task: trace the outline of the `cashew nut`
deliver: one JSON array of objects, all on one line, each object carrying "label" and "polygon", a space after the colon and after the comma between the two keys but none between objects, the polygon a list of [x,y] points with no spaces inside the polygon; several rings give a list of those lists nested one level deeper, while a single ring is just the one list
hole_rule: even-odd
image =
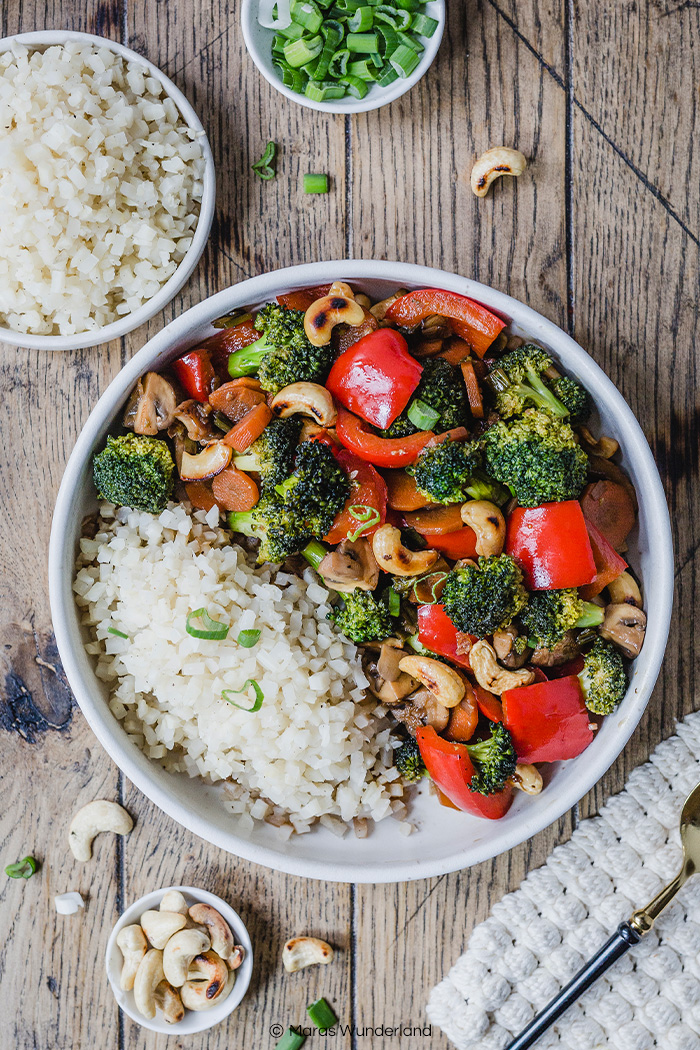
[{"label": "cashew nut", "polygon": [[328,964],[333,960],[334,952],[330,944],[318,938],[302,936],[288,940],[284,946],[282,954],[282,959],[285,970],[290,973],[295,972],[307,966],[319,964]]},{"label": "cashew nut", "polygon": [[163,1011],[164,1019],[167,1023],[177,1023],[183,1020],[185,1015],[185,1011],[178,991],[170,986],[167,981],[161,981],[155,990],[154,996],[156,1005]]},{"label": "cashew nut", "polygon": [[329,296],[342,296],[349,299],[356,299],[355,295],[350,285],[341,281],[336,281],[331,284],[328,293]]},{"label": "cashew nut", "polygon": [[417,655],[404,657],[398,665],[402,671],[417,680],[431,692],[442,706],[449,709],[457,706],[464,697],[466,691],[464,681],[457,671],[443,663],[430,657]]},{"label": "cashew nut", "polygon": [[160,911],[173,912],[188,916],[188,905],[184,897],[180,891],[172,890],[165,893],[160,903],[159,908]]},{"label": "cashew nut", "polygon": [[158,985],[164,980],[163,961],[163,952],[156,949],[150,949],[144,956],[135,975],[134,990],[134,996],[136,1008],[146,1019],[154,1019],[156,1007],[155,992]]},{"label": "cashew nut", "polygon": [[180,913],[164,911],[147,910],[140,918],[141,926],[152,947],[162,950],[172,936],[187,925],[187,918]]},{"label": "cashew nut", "polygon": [[90,860],[92,855],[92,841],[98,833],[109,831],[122,835],[128,834],[133,829],[133,820],[124,808],[118,804],[107,800],[96,800],[83,807],[74,815],[69,828],[69,844],[72,852],[76,859],[83,862]]},{"label": "cashew nut", "polygon": [[315,346],[325,346],[330,342],[333,328],[340,323],[347,323],[355,328],[364,322],[365,316],[364,309],[352,299],[342,295],[328,295],[317,300],[307,309],[304,320],[304,327],[308,340]]},{"label": "cashew nut", "polygon": [[417,552],[409,551],[401,542],[401,534],[399,529],[389,524],[384,524],[374,534],[372,540],[373,553],[380,567],[386,571],[398,576],[411,576],[420,575],[428,571],[440,557],[436,550],[425,550]]},{"label": "cashew nut", "polygon": [[527,165],[527,161],[524,155],[518,150],[501,146],[489,149],[478,158],[471,170],[471,186],[473,193],[479,197],[484,197],[493,181],[503,175],[518,176],[523,173]]},{"label": "cashew nut", "polygon": [[140,925],[134,924],[122,928],[116,938],[116,942],[123,956],[123,963],[120,978],[120,987],[126,991],[133,989],[135,977],[140,964],[148,949],[146,938]]},{"label": "cashew nut", "polygon": [[242,964],[245,958],[245,948],[241,945],[234,945],[233,950],[226,960],[229,969],[233,971],[239,968]]},{"label": "cashew nut", "polygon": [[619,576],[608,584],[608,591],[611,603],[616,604],[629,604],[641,609],[642,603],[641,592],[635,580],[629,572],[624,572]]},{"label": "cashew nut", "polygon": [[513,786],[530,795],[537,795],[542,791],[543,785],[543,779],[541,773],[534,765],[525,763],[517,763],[515,772],[510,779]]},{"label": "cashew nut", "polygon": [[533,672],[524,668],[516,671],[507,670],[499,665],[495,650],[485,639],[476,642],[472,648],[469,657],[472,670],[479,684],[489,692],[499,695],[509,689],[531,684],[534,680],[535,676]]},{"label": "cashew nut", "polygon": [[477,537],[476,544],[476,553],[486,557],[502,554],[506,532],[505,519],[500,509],[494,503],[484,500],[472,500],[463,504],[461,508],[461,517],[464,523],[472,528]]},{"label": "cashew nut", "polygon": [[202,1011],[211,1008],[229,986],[230,977],[234,977],[233,972],[229,970],[225,962],[213,951],[208,950],[193,959],[188,970],[187,979],[182,986],[180,993],[183,1004],[186,1008],[196,1011]]},{"label": "cashew nut", "polygon": [[205,927],[210,938],[213,951],[223,959],[227,960],[233,951],[234,947],[233,935],[229,926],[217,910],[205,903],[198,903],[189,908],[189,916],[197,924]]},{"label": "cashew nut", "polygon": [[333,425],[337,418],[337,411],[331,394],[326,388],[318,384],[309,382],[297,382],[282,388],[271,401],[270,406],[275,415],[281,418],[286,418],[295,414],[309,416],[324,427]]},{"label": "cashew nut", "polygon": [[363,308],[369,311],[371,304],[371,299],[366,294],[362,293],[356,293],[354,296],[356,302],[360,304]]},{"label": "cashew nut", "polygon": [[187,979],[188,970],[194,958],[201,953],[209,950],[211,946],[210,937],[196,929],[183,929],[173,935],[167,943],[163,951],[163,969],[166,980],[175,987],[181,987]]}]

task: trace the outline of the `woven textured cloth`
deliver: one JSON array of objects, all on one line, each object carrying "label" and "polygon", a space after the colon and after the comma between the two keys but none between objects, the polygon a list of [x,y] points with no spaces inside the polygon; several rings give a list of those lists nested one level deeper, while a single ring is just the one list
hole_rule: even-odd
[{"label": "woven textured cloth", "polygon": [[[659,745],[648,762],[633,771],[624,790],[605,804],[599,816],[583,821],[568,842],[556,848],[544,866],[530,873],[518,889],[493,906],[491,915],[472,932],[466,951],[430,995],[428,1016],[460,1050],[501,1050],[597,951],[620,922],[649,901],[679,870],[682,858],[678,828],[683,799],[700,780],[700,711],[678,725],[677,734]],[[687,883],[651,931],[584,995],[537,1044],[537,1050],[700,1050],[700,875]]]}]

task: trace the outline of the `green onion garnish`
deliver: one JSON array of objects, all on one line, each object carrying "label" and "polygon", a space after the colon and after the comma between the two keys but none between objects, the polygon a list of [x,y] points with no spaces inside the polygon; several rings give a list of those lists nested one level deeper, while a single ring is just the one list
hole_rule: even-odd
[{"label": "green onion garnish", "polygon": [[306,1036],[289,1026],[275,1045],[275,1050],[299,1050],[305,1041]]},{"label": "green onion garnish", "polygon": [[277,146],[273,141],[269,141],[261,158],[251,166],[253,171],[264,181],[271,180],[276,174],[274,166]]},{"label": "green onion garnish", "polygon": [[413,50],[402,43],[391,55],[389,59],[391,65],[400,77],[406,78],[411,75],[418,65],[420,61],[420,56]]},{"label": "green onion garnish", "polygon": [[400,614],[400,594],[397,592],[392,585],[388,590],[388,608],[389,614],[393,617],[398,617]]},{"label": "green onion garnish", "polygon": [[[229,630],[228,626],[211,618],[205,608],[201,608],[191,612],[187,615],[186,628],[187,633],[196,638],[208,640],[222,640],[226,638]],[[191,623],[198,619],[200,619],[204,629],[195,627]]]},{"label": "green onion garnish", "polygon": [[[212,327],[219,329],[233,327],[252,319],[252,314],[246,310],[242,309],[233,312],[232,314],[222,316],[216,319],[211,322]],[[271,144],[273,147],[272,156],[274,156],[275,143],[269,143],[266,154]],[[254,168],[261,163],[263,158],[253,166]]]},{"label": "green onion garnish", "polygon": [[252,648],[259,640],[261,633],[261,629],[249,629],[245,630],[241,630],[238,635],[236,640],[238,644],[245,648]]},{"label": "green onion garnish", "polygon": [[360,99],[364,98],[368,92],[369,88],[369,82],[370,78],[361,78],[349,73],[341,78],[342,83],[346,85],[348,93],[354,97]]},{"label": "green onion garnish", "polygon": [[312,540],[301,552],[304,558],[306,559],[313,569],[318,570],[323,559],[329,551],[317,540]]},{"label": "green onion garnish", "polygon": [[[222,695],[223,699],[228,703],[240,709],[250,713],[254,713],[261,709],[264,698],[264,694],[259,684],[253,679],[248,679],[244,684],[243,688],[238,690],[234,689],[229,689],[223,690]],[[234,694],[239,695],[247,692],[252,686],[256,698],[252,707],[247,707],[230,698],[229,694]]]},{"label": "green onion garnish", "polygon": [[111,634],[124,639],[128,639],[129,636],[125,633],[113,627],[109,627],[107,630]]},{"label": "green onion garnish", "polygon": [[379,38],[377,33],[348,33],[346,40],[346,46],[351,53],[379,53]]},{"label": "green onion garnish", "polygon": [[5,874],[12,879],[29,879],[38,870],[38,863],[33,856],[26,856],[21,860],[9,865],[5,869]]},{"label": "green onion garnish", "polygon": [[374,16],[377,22],[383,22],[391,26],[394,30],[401,31],[408,29],[412,21],[411,13],[403,10],[397,10],[388,5],[379,5],[374,8]]},{"label": "green onion garnish", "polygon": [[297,0],[291,4],[291,11],[294,22],[301,26],[311,34],[316,34],[319,30],[323,22],[323,17],[313,0]]},{"label": "green onion garnish", "polygon": [[338,1019],[325,998],[321,998],[307,1006],[307,1012],[314,1026],[321,1031],[326,1031],[337,1023]]},{"label": "green onion garnish", "polygon": [[319,55],[323,47],[324,40],[320,34],[307,39],[301,39],[291,42],[284,47],[284,58],[291,68],[298,68],[306,65]]},{"label": "green onion garnish", "polygon": [[347,533],[347,539],[353,542],[358,539],[361,534],[371,528],[381,520],[381,516],[379,512],[376,508],[362,504],[350,505],[349,511],[350,515],[357,521],[361,523],[357,530],[352,533]]},{"label": "green onion garnish", "polygon": [[347,27],[350,32],[355,33],[367,31],[372,28],[374,19],[374,9],[370,6],[359,7],[347,21]]},{"label": "green onion garnish", "polygon": [[305,173],[303,177],[303,187],[304,193],[309,194],[328,193],[328,175],[324,174],[317,174]]},{"label": "green onion garnish", "polygon": [[415,13],[412,18],[410,27],[412,31],[421,35],[429,38],[433,36],[438,26],[438,21],[422,13]]},{"label": "green onion garnish", "polygon": [[425,431],[431,430],[434,425],[437,424],[440,418],[440,413],[434,409],[428,404],[420,399],[416,399],[411,402],[407,414],[409,420],[420,430]]}]

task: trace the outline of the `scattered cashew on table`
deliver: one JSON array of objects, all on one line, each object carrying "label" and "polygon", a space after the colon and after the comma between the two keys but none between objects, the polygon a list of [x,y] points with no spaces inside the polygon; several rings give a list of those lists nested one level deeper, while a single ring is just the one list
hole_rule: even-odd
[{"label": "scattered cashew on table", "polygon": [[487,194],[490,186],[498,178],[505,175],[517,177],[524,172],[528,162],[525,157],[519,150],[503,146],[491,148],[483,153],[474,164],[471,171],[471,189],[476,196],[483,197]]}]

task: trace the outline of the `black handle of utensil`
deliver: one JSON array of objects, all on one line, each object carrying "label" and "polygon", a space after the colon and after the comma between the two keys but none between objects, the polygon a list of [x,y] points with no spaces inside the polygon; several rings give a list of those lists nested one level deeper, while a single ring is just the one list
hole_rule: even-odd
[{"label": "black handle of utensil", "polygon": [[534,1045],[540,1037],[601,975],[641,939],[641,935],[627,922],[622,922],[616,932],[561,991],[506,1048],[506,1050],[526,1050]]}]

